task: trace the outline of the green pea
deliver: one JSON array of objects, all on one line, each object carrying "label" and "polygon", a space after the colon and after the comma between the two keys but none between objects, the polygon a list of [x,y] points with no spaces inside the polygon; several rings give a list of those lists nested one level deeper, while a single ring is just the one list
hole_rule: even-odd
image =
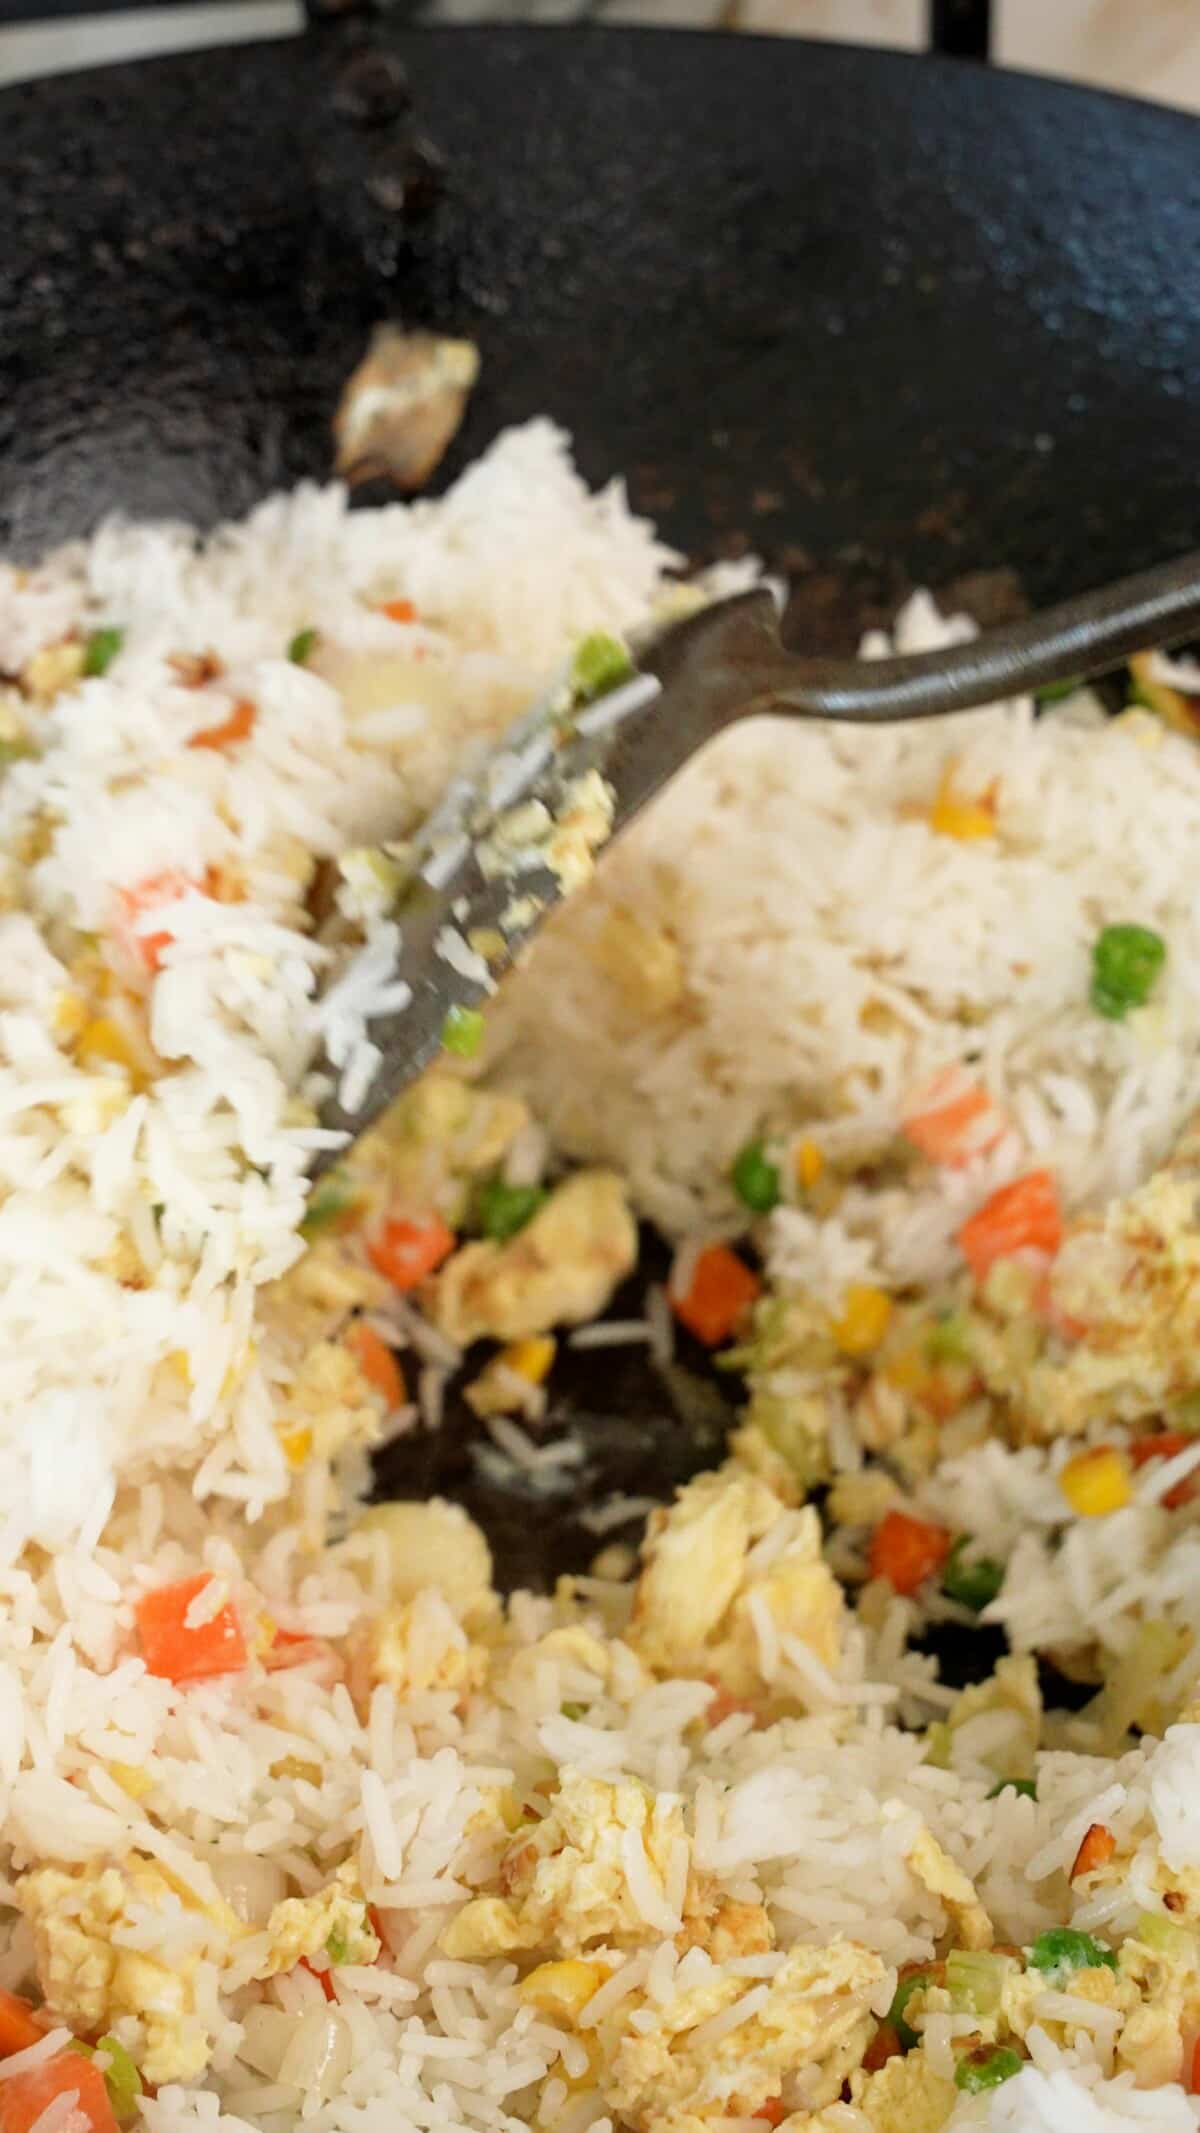
[{"label": "green pea", "polygon": [[1019,2073],[1024,2063],[1020,2055],[1010,2047],[997,2047],[985,2052],[973,2053],[958,2062],[955,2074],[955,2086],[966,2094],[979,2094],[995,2089]]},{"label": "green pea", "polygon": [[997,1597],[1003,1584],[1005,1572],[1003,1566],[988,1556],[965,1560],[965,1552],[968,1542],[966,1537],[961,1537],[955,1542],[943,1571],[942,1590],[947,1597],[979,1614]]},{"label": "green pea", "polygon": [[1067,1927],[1047,1929],[1036,1938],[1029,1950],[1028,1965],[1041,1972],[1050,1983],[1060,1981],[1078,1970],[1102,1967],[1117,1970],[1117,1957],[1114,1952],[1101,1946],[1087,1932]]},{"label": "green pea", "polygon": [[634,670],[627,650],[617,638],[602,632],[595,632],[583,639],[576,650],[572,665],[571,679],[575,695],[587,701],[592,701],[610,692],[630,677]]},{"label": "green pea", "polygon": [[904,2019],[906,2007],[915,1993],[929,1988],[930,1977],[924,1973],[916,1973],[902,1980],[898,1985],[886,2019],[894,2030],[903,2050],[908,2051],[916,2048],[920,2041],[919,2035]]},{"label": "green pea", "polygon": [[124,631],[117,627],[105,627],[92,632],[86,641],[83,672],[87,677],[97,677],[103,675],[120,652],[124,641]]},{"label": "green pea", "polygon": [[465,1059],[471,1059],[479,1053],[484,1037],[484,1016],[480,1011],[455,1004],[448,1011],[442,1024],[441,1041],[444,1049]]},{"label": "green pea", "polygon": [[308,627],[297,632],[288,645],[287,656],[290,662],[300,665],[305,665],[320,641],[320,634],[316,628]]},{"label": "green pea", "polygon": [[483,1182],[476,1193],[475,1212],[478,1226],[485,1236],[494,1241],[506,1242],[526,1226],[547,1199],[547,1193],[540,1187],[510,1185],[498,1176]]},{"label": "green pea", "polygon": [[1166,961],[1166,945],[1161,935],[1138,924],[1114,924],[1103,928],[1093,946],[1090,1000],[1095,1010],[1109,1019],[1120,1020],[1133,1008],[1144,1005]]},{"label": "green pea", "polygon": [[779,1170],[766,1156],[761,1140],[746,1145],[739,1153],[732,1167],[731,1179],[739,1198],[752,1212],[763,1214],[770,1212],[778,1203],[780,1196]]}]

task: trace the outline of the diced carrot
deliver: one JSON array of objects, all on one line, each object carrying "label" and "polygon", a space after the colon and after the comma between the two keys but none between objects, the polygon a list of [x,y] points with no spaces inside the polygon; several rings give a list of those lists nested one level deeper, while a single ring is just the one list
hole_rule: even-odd
[{"label": "diced carrot", "polygon": [[1055,1180],[1050,1170],[1038,1169],[997,1190],[958,1231],[958,1244],[977,1281],[982,1282],[994,1262],[1030,1248],[1054,1255],[1061,1244],[1063,1232],[1062,1217]]},{"label": "diced carrot", "polygon": [[85,2121],[90,2133],[117,2133],[117,2122],[102,2072],[91,2057],[68,2049],[0,2082],[0,2133],[27,2133],[52,2103],[73,2093],[76,2098],[75,2112]]},{"label": "diced carrot", "polygon": [[[1136,1469],[1157,1458],[1170,1459],[1196,1442],[1195,1438],[1180,1432],[1161,1432],[1132,1443],[1128,1447],[1128,1454]],[[1200,1468],[1186,1475],[1169,1490],[1161,1500],[1168,1509],[1179,1508],[1193,1500],[1200,1481]]]},{"label": "diced carrot", "polygon": [[777,2128],[788,2113],[782,2097],[770,2098],[752,2115],[756,2120],[763,2121],[772,2128]]},{"label": "diced carrot", "polygon": [[377,1231],[365,1241],[368,1255],[377,1269],[394,1287],[403,1292],[410,1290],[441,1264],[454,1248],[455,1235],[436,1214],[420,1222],[396,1218],[386,1219]]},{"label": "diced carrot", "polygon": [[46,2032],[46,2025],[38,2019],[30,2002],[11,1992],[0,1990],[0,2058],[9,2056],[40,2042]]},{"label": "diced carrot", "polygon": [[690,1284],[684,1296],[670,1292],[670,1304],[682,1324],[707,1346],[715,1347],[729,1338],[762,1288],[758,1277],[739,1256],[724,1245],[713,1245],[700,1252],[692,1270]]},{"label": "diced carrot", "polygon": [[1116,1841],[1112,1832],[1104,1825],[1096,1823],[1089,1827],[1080,1844],[1068,1878],[1073,1881],[1096,1870],[1110,1861],[1116,1849]]},{"label": "diced carrot", "polygon": [[891,2022],[883,2021],[879,2025],[862,2061],[864,2071],[871,2073],[878,2071],[891,2059],[902,2052],[900,2037]]},{"label": "diced carrot", "polygon": [[911,1595],[928,1578],[942,1568],[952,1549],[952,1535],[941,1526],[914,1518],[904,1512],[894,1509],[887,1512],[872,1536],[869,1558],[871,1577],[886,1579],[899,1594]]},{"label": "diced carrot", "polygon": [[405,1398],[405,1386],[399,1365],[387,1345],[375,1330],[362,1320],[355,1320],[347,1332],[346,1344],[352,1351],[367,1382],[382,1395],[390,1411],[402,1405]]},{"label": "diced carrot", "polygon": [[237,1615],[230,1604],[222,1605],[210,1619],[191,1627],[185,1620],[194,1598],[211,1582],[209,1573],[203,1572],[144,1594],[134,1606],[143,1657],[149,1673],[181,1683],[241,1670],[246,1664],[246,1646]]},{"label": "diced carrot", "polygon": [[406,599],[398,598],[383,603],[380,611],[391,620],[401,624],[414,622],[417,618],[415,606]]},{"label": "diced carrot", "polygon": [[1007,1122],[987,1092],[956,1064],[944,1070],[911,1097],[900,1126],[904,1137],[932,1162],[958,1168],[994,1146],[1003,1136]]},{"label": "diced carrot", "polygon": [[1200,2095],[1200,2037],[1196,2037],[1191,2050],[1189,2090],[1193,2095]]},{"label": "diced carrot", "polygon": [[228,717],[222,722],[194,733],[189,740],[188,747],[223,750],[248,738],[253,729],[257,715],[256,706],[247,699],[239,699]]},{"label": "diced carrot", "polygon": [[137,921],[147,913],[176,901],[199,886],[193,879],[176,870],[167,870],[119,891],[117,896],[120,928],[128,950],[151,974],[159,969],[163,954],[174,937],[169,930],[146,932],[137,930]]},{"label": "diced carrot", "polygon": [[319,1970],[303,1955],[299,1960],[299,1967],[303,1968],[319,1982],[327,2002],[336,2003],[338,1997],[330,1969]]}]

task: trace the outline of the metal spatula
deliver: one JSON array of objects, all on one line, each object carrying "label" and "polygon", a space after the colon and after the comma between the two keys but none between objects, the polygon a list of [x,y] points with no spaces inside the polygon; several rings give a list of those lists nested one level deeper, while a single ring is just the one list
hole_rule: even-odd
[{"label": "metal spatula", "polygon": [[620,832],[695,753],[735,721],[762,711],[870,725],[955,713],[1070,679],[1093,677],[1147,646],[1177,644],[1200,631],[1200,554],[1193,554],[945,650],[873,661],[805,659],[783,649],[773,599],[763,590],[712,605],[640,646],[635,677],[580,710],[549,702],[527,715],[471,777],[456,784],[417,838],[410,884],[395,908],[403,940],[395,978],[410,991],[407,1005],[372,1021],[370,1031],[383,1056],[366,1093],[350,1111],[334,1098],[323,1110],[322,1124],[356,1138],[439,1051],[449,1031],[465,1027],[571,885],[571,871],[553,863],[554,837],[527,834],[563,818],[590,772],[597,772],[612,792],[611,835]]}]

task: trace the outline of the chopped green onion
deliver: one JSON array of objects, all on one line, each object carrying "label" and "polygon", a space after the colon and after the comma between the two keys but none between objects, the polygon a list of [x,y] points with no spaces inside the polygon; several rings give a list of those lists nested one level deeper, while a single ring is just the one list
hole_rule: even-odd
[{"label": "chopped green onion", "polygon": [[928,1988],[931,1981],[927,1974],[918,1972],[902,1980],[898,1985],[886,2019],[894,2030],[903,2050],[908,2051],[916,2048],[920,2041],[919,2035],[905,2020],[905,2011],[913,1995]]},{"label": "chopped green onion", "polygon": [[143,2085],[137,2066],[125,2046],[112,2034],[104,2034],[98,2040],[97,2051],[105,2055],[109,2064],[103,2070],[105,2083],[114,2114],[119,2123],[128,2123],[137,2116],[137,2101],[143,2092]]},{"label": "chopped green onion", "polygon": [[1041,1973],[1049,1984],[1057,1984],[1078,1970],[1105,1967],[1116,1971],[1118,1958],[1112,1951],[1102,1947],[1086,1932],[1071,1927],[1060,1927],[1046,1930],[1036,1938],[1028,1952],[1028,1965]]},{"label": "chopped green onion", "polygon": [[349,1950],[349,1943],[344,1930],[339,1927],[334,1927],[327,1937],[324,1945],[331,1964],[336,1965],[346,1962]]},{"label": "chopped green onion", "polygon": [[762,1142],[756,1141],[746,1145],[737,1156],[731,1171],[732,1183],[740,1199],[752,1212],[763,1214],[770,1212],[779,1202],[779,1169],[765,1156]]},{"label": "chopped green onion", "polygon": [[579,1702],[573,1701],[565,1701],[560,1706],[561,1715],[572,1721],[579,1721],[585,1718],[587,1714],[587,1706]]},{"label": "chopped green onion", "polygon": [[998,1780],[987,1795],[987,1799],[995,1799],[1005,1791],[1010,1789],[1019,1795],[1037,1801],[1037,1784],[1033,1779],[1006,1777]]},{"label": "chopped green onion", "polygon": [[1092,954],[1093,972],[1090,991],[1091,1005],[1100,1013],[1113,1021],[1123,1019],[1130,1009],[1145,1004],[1166,960],[1166,945],[1161,935],[1138,924],[1113,924],[1105,927],[1095,941]]},{"label": "chopped green onion", "polygon": [[484,1016],[480,1011],[455,1004],[449,1009],[442,1024],[441,1041],[445,1050],[465,1059],[474,1058],[479,1052],[484,1036]]},{"label": "chopped green onion", "polygon": [[962,2093],[979,2094],[995,2089],[1019,2073],[1024,2063],[1020,2055],[1010,2047],[996,2047],[986,2051],[972,2053],[958,2062],[955,2074],[955,2085]]},{"label": "chopped green onion", "polygon": [[1047,705],[1066,699],[1085,685],[1082,677],[1074,676],[1063,680],[1046,684],[1034,691],[1035,700],[1040,704]]},{"label": "chopped green onion", "polygon": [[602,632],[589,634],[578,646],[572,663],[571,680],[575,696],[591,702],[611,691],[632,676],[633,666],[626,648],[617,638]]},{"label": "chopped green onion", "polygon": [[485,1236],[497,1242],[508,1241],[527,1225],[547,1199],[547,1193],[540,1187],[510,1185],[498,1176],[486,1181],[478,1188],[475,1207],[477,1223]]},{"label": "chopped green onion", "polygon": [[300,1223],[300,1233],[309,1240],[338,1222],[342,1217],[350,1215],[359,1203],[359,1191],[345,1173],[334,1169],[318,1182],[310,1196],[305,1214]]},{"label": "chopped green onion", "polygon": [[948,1313],[941,1316],[929,1329],[925,1337],[926,1358],[932,1363],[965,1362],[970,1359],[967,1322],[961,1314]]},{"label": "chopped green onion", "polygon": [[124,631],[116,627],[105,627],[92,632],[86,641],[83,672],[86,677],[97,677],[103,675],[121,650],[124,639]]},{"label": "chopped green onion", "polygon": [[308,627],[298,631],[289,643],[287,655],[290,662],[300,665],[305,665],[320,641],[320,634],[316,628]]},{"label": "chopped green onion", "polygon": [[997,1597],[1003,1584],[1005,1573],[1003,1566],[990,1557],[979,1557],[968,1561],[964,1559],[964,1552],[968,1545],[968,1538],[963,1536],[956,1541],[943,1570],[942,1589],[945,1596],[979,1614]]},{"label": "chopped green onion", "polygon": [[946,1985],[955,2011],[973,2014],[981,2019],[990,2018],[999,2012],[1006,1980],[1013,1967],[1012,1958],[988,1952],[953,1951],[946,1961]]}]

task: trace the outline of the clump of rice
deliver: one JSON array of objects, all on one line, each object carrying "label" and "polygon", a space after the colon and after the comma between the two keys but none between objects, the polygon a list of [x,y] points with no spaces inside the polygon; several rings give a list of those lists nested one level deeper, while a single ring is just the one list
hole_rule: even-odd
[{"label": "clump of rice", "polygon": [[[1200,754],[1141,712],[1112,723],[1084,691],[1047,716],[1026,699],[952,719],[866,733],[760,718],[714,743],[608,854],[594,884],[557,914],[498,1008],[499,1069],[574,1156],[619,1163],[647,1213],[674,1235],[734,1230],[745,1219],[728,1183],[736,1152],[758,1134],[808,1134],[834,1169],[873,1165],[892,1150],[908,1096],[954,1061],[988,1089],[1011,1123],[1002,1143],[966,1166],[888,1185],[852,1185],[825,1220],[794,1206],[777,1212],[769,1236],[773,1272],[835,1297],[851,1279],[898,1284],[934,1279],[959,1264],[952,1237],[968,1213],[1001,1182],[1039,1164],[1055,1169],[1068,1208],[1128,1191],[1166,1151],[1195,1102],[1189,1063],[1200,1040],[1200,914],[1190,890],[1190,857],[1200,830]],[[1128,919],[1156,928],[1167,942],[1167,971],[1149,1006],[1118,1023],[1099,1016],[1089,1002],[1091,946],[1104,924]],[[958,795],[993,799],[996,835],[966,842],[934,830],[929,814],[945,780]],[[928,649],[963,634],[919,595],[898,620],[900,649]],[[678,984],[647,1008],[647,974],[665,942],[677,960]]]}]

